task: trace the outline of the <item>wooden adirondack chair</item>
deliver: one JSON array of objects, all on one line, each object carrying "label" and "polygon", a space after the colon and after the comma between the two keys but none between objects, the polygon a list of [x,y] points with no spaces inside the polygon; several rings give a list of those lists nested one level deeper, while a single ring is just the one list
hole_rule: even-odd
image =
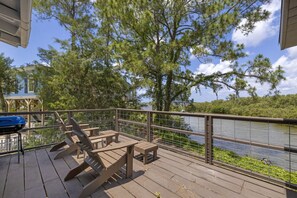
[{"label": "wooden adirondack chair", "polygon": [[114,143],[114,142],[103,148],[98,149],[94,149],[93,145],[89,138],[79,126],[75,120],[72,117],[70,122],[73,127],[73,133],[76,134],[80,141],[78,144],[81,148],[88,153],[88,157],[84,161],[84,162],[75,168],[69,171],[64,180],[70,180],[90,166],[94,170],[99,174],[96,178],[85,186],[79,197],[82,198],[86,197],[91,194],[114,174],[119,170],[126,164],[126,177],[131,177],[133,169],[133,161],[134,145],[138,143],[137,141],[132,141],[120,143]]},{"label": "wooden adirondack chair", "polygon": [[[70,125],[67,126],[61,117],[57,114],[60,124],[60,129],[65,135],[65,140],[53,146],[50,150],[50,152],[56,151],[66,145],[70,146],[66,148],[58,153],[54,158],[55,160],[63,157],[72,153],[76,151],[77,153],[77,158],[78,158],[81,151],[80,147],[76,144],[78,140],[76,136],[68,129],[72,129],[72,126]],[[89,137],[93,145],[96,145],[101,142],[103,148],[103,139],[105,138],[109,140],[116,136],[117,134],[111,132],[111,133]],[[80,127],[84,129],[82,130],[88,131],[99,130],[99,128],[88,128],[89,124],[81,124]]]}]

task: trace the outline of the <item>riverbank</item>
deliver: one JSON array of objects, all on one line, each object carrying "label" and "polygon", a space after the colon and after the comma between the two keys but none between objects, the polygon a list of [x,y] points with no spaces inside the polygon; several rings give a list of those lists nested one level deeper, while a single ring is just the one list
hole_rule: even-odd
[{"label": "riverbank", "polygon": [[246,116],[266,117],[279,118],[284,118],[297,119],[297,94],[293,94],[291,95],[285,95],[265,97],[257,97],[235,98],[231,98],[227,100],[217,100],[210,102],[194,103],[186,108],[186,111],[190,112],[209,113],[228,114]]}]

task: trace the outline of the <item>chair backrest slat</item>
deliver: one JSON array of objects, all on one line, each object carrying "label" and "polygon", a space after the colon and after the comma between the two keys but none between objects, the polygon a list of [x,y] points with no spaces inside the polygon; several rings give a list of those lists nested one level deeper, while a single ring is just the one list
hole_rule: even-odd
[{"label": "chair backrest slat", "polygon": [[86,134],[80,127],[76,121],[75,122],[74,118],[72,118],[70,119],[70,123],[72,126],[72,132],[79,138],[80,142],[84,148],[88,150],[92,150],[94,149],[91,142]]},{"label": "chair backrest slat", "polygon": [[94,148],[90,140],[86,134],[80,127],[74,118],[72,118],[70,119],[70,123],[72,126],[72,131],[78,138],[80,142],[78,144],[81,148],[82,149],[86,151],[91,159],[99,163],[103,166],[104,166],[100,157],[98,154],[90,152],[95,149]]},{"label": "chair backrest slat", "polygon": [[[58,113],[57,111],[56,114],[58,118],[58,120],[60,124],[60,129],[62,132],[66,132],[67,130],[66,125],[64,121]],[[69,139],[69,141],[74,142],[73,138],[72,140],[72,135],[70,133],[66,133],[68,134],[65,134],[67,139]]]}]

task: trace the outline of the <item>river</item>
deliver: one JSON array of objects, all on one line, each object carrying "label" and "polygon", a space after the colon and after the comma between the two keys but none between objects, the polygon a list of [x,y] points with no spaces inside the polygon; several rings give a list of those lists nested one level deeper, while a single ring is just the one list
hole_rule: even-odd
[{"label": "river", "polygon": [[[213,125],[214,135],[216,135],[235,139],[267,144],[271,145],[282,146],[297,148],[297,126],[291,126],[283,124],[265,123],[254,122],[244,121],[224,120],[220,119],[214,119],[214,127]],[[246,155],[254,157],[260,160],[263,160],[271,162],[271,164],[275,165],[280,166],[288,170],[291,168],[292,171],[297,171],[297,154],[289,153],[284,151],[280,151],[253,146],[230,142],[219,140],[214,139],[214,146],[232,151],[242,156]],[[204,118],[192,117],[184,117],[184,121],[189,127],[193,131],[200,132],[204,132]],[[192,135],[189,137],[199,143],[204,144],[204,137]]]}]

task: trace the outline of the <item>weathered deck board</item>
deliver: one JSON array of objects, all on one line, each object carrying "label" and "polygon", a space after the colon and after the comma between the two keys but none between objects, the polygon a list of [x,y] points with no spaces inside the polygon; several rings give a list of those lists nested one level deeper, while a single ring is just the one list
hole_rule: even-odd
[{"label": "weathered deck board", "polygon": [[[116,174],[100,187],[97,190],[91,197],[120,197],[137,197],[152,198],[159,194],[163,197],[209,197],[222,198],[261,197],[265,198],[272,197],[287,197],[291,198],[296,197],[296,193],[285,189],[281,187],[218,167],[209,165],[190,157],[178,154],[167,150],[158,149],[158,159],[151,163],[144,165],[141,160],[134,159],[133,175],[132,178],[125,178],[125,168]],[[57,160],[52,160],[56,153],[49,152],[48,149],[40,149],[35,151],[27,151],[22,159],[20,164],[17,164],[17,155],[12,155],[0,157],[0,197],[23,197],[27,198],[42,197],[77,197],[84,186],[94,179],[97,175],[94,171],[88,169],[70,181],[64,182],[64,177],[70,169],[75,167],[84,160],[82,157],[76,160],[76,156],[67,156]],[[113,155],[120,155],[123,151],[118,151],[106,157],[113,161]],[[120,141],[125,141],[129,138],[123,137]]]},{"label": "weathered deck board", "polygon": [[67,193],[50,159],[45,149],[39,149],[41,150],[36,150],[36,154],[39,166],[46,191],[49,198],[54,197],[52,198],[68,197]]},{"label": "weathered deck board", "polygon": [[32,188],[40,186],[41,183],[42,185],[42,180],[40,172],[38,165],[37,159],[35,153],[35,151],[31,151],[31,152],[26,153],[26,157],[24,159],[25,180],[25,190],[28,190]]},{"label": "weathered deck board", "polygon": [[7,175],[9,167],[11,156],[9,155],[10,156],[5,156],[1,158],[0,163],[0,176],[1,174],[0,181],[0,197],[3,197],[4,195],[4,190],[6,182]]},{"label": "weathered deck board", "polygon": [[14,197],[23,198],[24,196],[24,177],[23,160],[21,159],[19,165],[17,162],[17,155],[13,155],[11,158],[11,159],[6,180],[5,188],[4,193],[4,198],[9,198]]},{"label": "weathered deck board", "polygon": [[49,155],[50,159],[52,162],[56,171],[58,174],[60,179],[65,187],[66,190],[69,196],[72,198],[78,197],[79,194],[83,188],[81,184],[77,178],[73,178],[75,179],[68,181],[70,182],[64,182],[64,178],[70,169],[69,167],[64,160],[54,160],[54,158],[55,154],[48,151],[47,149],[47,154]]},{"label": "weathered deck board", "polygon": [[241,192],[243,181],[238,183],[239,184],[232,183],[225,180],[223,180],[215,176],[202,172],[197,169],[192,168],[188,166],[184,166],[180,164],[178,164],[173,161],[167,159],[163,161],[162,162],[163,158],[158,161],[154,162],[160,167],[166,167],[166,163],[168,167],[168,165],[171,164],[171,166],[169,170],[186,179],[192,178],[190,179],[194,182],[199,181],[205,181],[204,183],[208,182],[207,183],[206,187],[208,187],[209,182],[217,185],[218,186],[222,186],[227,189],[234,192],[239,193]]},{"label": "weathered deck board", "polygon": [[26,157],[24,157],[24,167],[25,175],[24,179],[25,183],[25,198],[30,198],[37,197],[35,198],[42,197],[46,197],[46,193],[44,188],[37,160],[35,151],[31,151],[31,152],[26,153]]},{"label": "weathered deck board", "polygon": [[[39,168],[41,172],[43,182],[45,183],[48,181],[55,180],[53,179],[58,179],[59,177],[54,168],[45,149],[39,149],[41,150],[36,150],[36,154],[38,163],[39,164]],[[26,159],[26,155],[25,153],[25,157]]]},{"label": "weathered deck board", "polygon": [[63,198],[68,197],[67,193],[60,179],[58,178],[47,181],[47,182],[44,183],[47,193],[48,197],[51,198]]},{"label": "weathered deck board", "polygon": [[25,198],[37,198],[46,197],[45,190],[44,191],[44,186],[41,184],[38,185],[40,186],[36,186],[29,189],[25,190]]}]

